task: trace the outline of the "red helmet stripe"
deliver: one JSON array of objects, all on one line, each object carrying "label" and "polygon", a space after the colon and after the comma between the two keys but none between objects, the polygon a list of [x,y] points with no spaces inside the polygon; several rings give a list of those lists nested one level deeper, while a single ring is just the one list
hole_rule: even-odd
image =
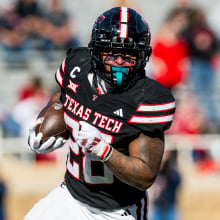
[{"label": "red helmet stripe", "polygon": [[120,10],[120,17],[119,32],[119,37],[123,38],[127,38],[128,36],[128,21],[129,15],[128,8],[126,7],[121,7]]}]

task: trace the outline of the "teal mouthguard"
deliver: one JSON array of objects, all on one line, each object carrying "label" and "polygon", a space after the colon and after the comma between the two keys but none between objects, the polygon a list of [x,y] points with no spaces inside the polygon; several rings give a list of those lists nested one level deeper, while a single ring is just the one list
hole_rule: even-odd
[{"label": "teal mouthguard", "polygon": [[123,77],[127,75],[127,68],[125,67],[118,67],[112,66],[111,69],[112,75],[113,73],[113,78],[116,79],[117,84],[119,87],[122,83],[123,79]]}]

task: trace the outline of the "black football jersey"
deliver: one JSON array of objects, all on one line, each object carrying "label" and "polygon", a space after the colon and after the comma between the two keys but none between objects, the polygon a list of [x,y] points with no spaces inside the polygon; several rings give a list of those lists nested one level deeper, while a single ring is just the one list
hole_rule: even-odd
[{"label": "black football jersey", "polygon": [[91,74],[91,56],[88,48],[76,48],[68,51],[65,59],[55,74],[57,81],[61,88],[61,100],[63,103],[65,112],[64,117],[70,133],[70,137],[69,152],[66,165],[67,169],[65,176],[65,180],[68,188],[73,196],[82,202],[94,207],[105,209],[113,209],[123,207],[134,204],[140,200],[146,193],[122,182],[114,176],[110,169],[95,156],[87,152],[76,144],[75,137],[77,137],[79,129],[79,121],[84,120],[99,129],[106,141],[119,151],[128,155],[128,146],[131,141],[138,137],[140,133],[147,134],[155,134],[155,132],[162,132],[170,127],[175,109],[175,102],[173,97],[167,89],[155,81],[147,77],[137,81],[135,85],[124,92],[119,94],[113,94],[109,93],[100,95],[91,85],[90,78]]}]

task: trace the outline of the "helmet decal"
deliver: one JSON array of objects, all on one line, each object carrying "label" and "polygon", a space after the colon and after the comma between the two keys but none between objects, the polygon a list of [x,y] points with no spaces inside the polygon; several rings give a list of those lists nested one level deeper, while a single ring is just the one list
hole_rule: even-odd
[{"label": "helmet decal", "polygon": [[128,8],[126,7],[121,7],[120,10],[120,17],[119,32],[119,37],[123,38],[127,38],[128,36],[128,23],[129,15]]},{"label": "helmet decal", "polygon": [[99,22],[101,22],[104,18],[105,20],[105,16],[103,15],[102,15],[98,18],[97,18],[94,25],[98,23]]}]

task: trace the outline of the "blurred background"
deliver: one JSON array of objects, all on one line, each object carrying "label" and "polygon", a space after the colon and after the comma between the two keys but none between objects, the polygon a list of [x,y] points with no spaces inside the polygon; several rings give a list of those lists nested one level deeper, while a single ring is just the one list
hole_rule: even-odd
[{"label": "blurred background", "polygon": [[27,138],[28,129],[40,110],[47,102],[50,96],[57,88],[54,75],[65,56],[66,49],[70,47],[87,46],[94,21],[103,11],[115,6],[127,6],[135,9],[142,14],[149,25],[152,35],[153,54],[146,68],[146,74],[158,81],[171,90],[177,101],[177,109],[174,122],[166,137],[166,148],[160,172],[154,184],[149,190],[150,214],[150,220],[220,220],[220,214],[220,114],[219,110],[220,104],[220,0],[123,0],[61,0],[0,0],[0,7],[0,220],[21,220],[29,209],[43,196],[63,180],[65,169],[66,148],[44,155],[35,155],[28,149]]}]

